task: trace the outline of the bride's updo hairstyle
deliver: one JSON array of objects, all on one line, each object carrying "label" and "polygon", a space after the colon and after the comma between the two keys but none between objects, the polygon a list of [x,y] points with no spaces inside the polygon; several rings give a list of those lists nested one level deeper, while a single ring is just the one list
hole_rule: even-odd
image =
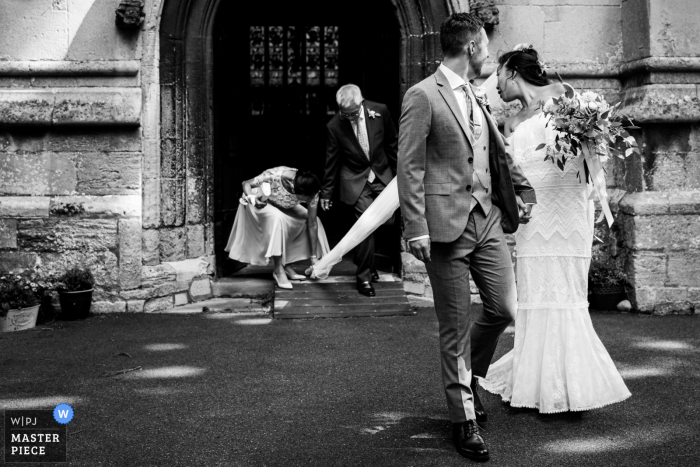
[{"label": "bride's updo hairstyle", "polygon": [[515,50],[506,53],[498,57],[499,69],[505,67],[512,71],[516,72],[526,81],[536,86],[546,86],[550,84],[544,64],[544,62],[540,60],[538,52],[530,45],[528,46],[523,44],[518,46]]},{"label": "bride's updo hairstyle", "polygon": [[294,193],[309,196],[315,195],[316,193],[320,191],[321,187],[320,183],[317,177],[312,173],[308,171],[298,171],[295,177],[294,182]]}]

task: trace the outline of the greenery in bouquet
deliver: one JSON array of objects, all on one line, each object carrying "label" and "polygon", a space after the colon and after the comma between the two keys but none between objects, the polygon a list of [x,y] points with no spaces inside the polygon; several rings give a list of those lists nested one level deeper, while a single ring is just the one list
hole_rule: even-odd
[{"label": "greenery in bouquet", "polygon": [[29,273],[11,274],[0,275],[0,316],[6,316],[8,311],[12,309],[20,309],[40,305],[43,299],[51,288],[51,283],[42,279],[34,272]]},{"label": "greenery in bouquet", "polygon": [[76,266],[69,269],[62,275],[55,280],[55,289],[60,292],[69,292],[86,291],[92,289],[96,283],[90,269],[82,268]]},{"label": "greenery in bouquet", "polygon": [[[567,90],[565,94],[546,103],[541,103],[542,112],[555,125],[557,132],[554,145],[539,144],[537,151],[546,147],[545,160],[551,160],[563,171],[567,159],[583,154],[586,158],[586,164],[590,164],[589,157],[596,157],[600,163],[605,162],[611,154],[622,159],[640,151],[636,142],[627,130],[638,129],[629,118],[619,111],[620,103],[611,106],[600,94],[590,91],[579,94],[569,85],[565,85]],[[624,151],[618,150],[615,146],[620,142],[624,144]],[[587,181],[590,168],[585,165]]]}]

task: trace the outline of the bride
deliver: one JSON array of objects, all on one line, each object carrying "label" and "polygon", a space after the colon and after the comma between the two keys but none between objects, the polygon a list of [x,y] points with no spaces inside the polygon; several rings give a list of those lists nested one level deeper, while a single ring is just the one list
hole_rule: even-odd
[{"label": "bride", "polygon": [[588,310],[587,279],[591,258],[594,210],[589,197],[588,185],[577,177],[578,164],[573,159],[567,162],[563,171],[550,161],[544,161],[546,148],[535,150],[540,143],[554,144],[555,133],[539,109],[541,103],[565,93],[563,83],[550,84],[544,66],[532,46],[523,45],[499,57],[498,92],[504,102],[519,100],[523,109],[505,122],[505,134],[514,154],[514,159],[537,192],[538,202],[532,209],[530,221],[520,226],[516,234],[518,313],[515,324],[515,348],[491,366],[486,377],[479,382],[488,391],[499,395],[513,407],[536,408],[542,413],[589,410],[622,401],[631,395],[592,325]]}]

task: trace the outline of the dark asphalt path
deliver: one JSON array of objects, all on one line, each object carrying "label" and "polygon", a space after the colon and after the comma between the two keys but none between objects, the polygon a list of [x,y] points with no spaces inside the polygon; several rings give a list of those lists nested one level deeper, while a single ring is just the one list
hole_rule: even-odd
[{"label": "dark asphalt path", "polygon": [[[458,466],[471,463],[456,454],[450,442],[450,429],[440,377],[436,319],[430,307],[411,317],[274,321],[228,314],[185,316],[159,315],[113,315],[45,326],[55,329],[0,334],[0,408],[31,407],[52,408],[62,401],[74,405],[75,419],[69,424],[69,465],[84,466],[298,466]],[[649,317],[624,314],[592,314],[595,327],[634,395],[628,401],[578,416],[564,415],[539,416],[535,411],[511,409],[489,394],[483,396],[491,418],[485,435],[495,466],[700,466],[700,316]],[[101,377],[102,372],[142,366],[144,370],[115,377]],[[506,334],[499,345],[498,357],[512,347],[513,334]]]}]

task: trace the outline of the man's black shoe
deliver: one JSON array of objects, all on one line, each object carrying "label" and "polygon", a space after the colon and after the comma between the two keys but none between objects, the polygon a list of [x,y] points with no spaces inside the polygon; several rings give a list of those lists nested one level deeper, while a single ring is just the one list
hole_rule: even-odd
[{"label": "man's black shoe", "polygon": [[367,281],[362,282],[358,280],[357,283],[357,289],[360,294],[370,297],[374,297],[376,295],[375,290],[371,283]]},{"label": "man's black shoe", "polygon": [[461,455],[472,460],[480,462],[485,462],[489,460],[489,453],[486,447],[483,439],[480,435],[478,426],[475,420],[469,420],[465,422],[453,424],[453,441],[457,451]]},{"label": "man's black shoe", "polygon": [[478,387],[477,377],[472,377],[471,385],[470,385],[473,396],[474,405],[474,409],[477,422],[482,423],[486,422],[488,418],[487,414],[477,391]]},{"label": "man's black shoe", "polygon": [[378,282],[380,278],[380,277],[377,271],[375,270],[374,269],[371,273],[371,282]]}]

